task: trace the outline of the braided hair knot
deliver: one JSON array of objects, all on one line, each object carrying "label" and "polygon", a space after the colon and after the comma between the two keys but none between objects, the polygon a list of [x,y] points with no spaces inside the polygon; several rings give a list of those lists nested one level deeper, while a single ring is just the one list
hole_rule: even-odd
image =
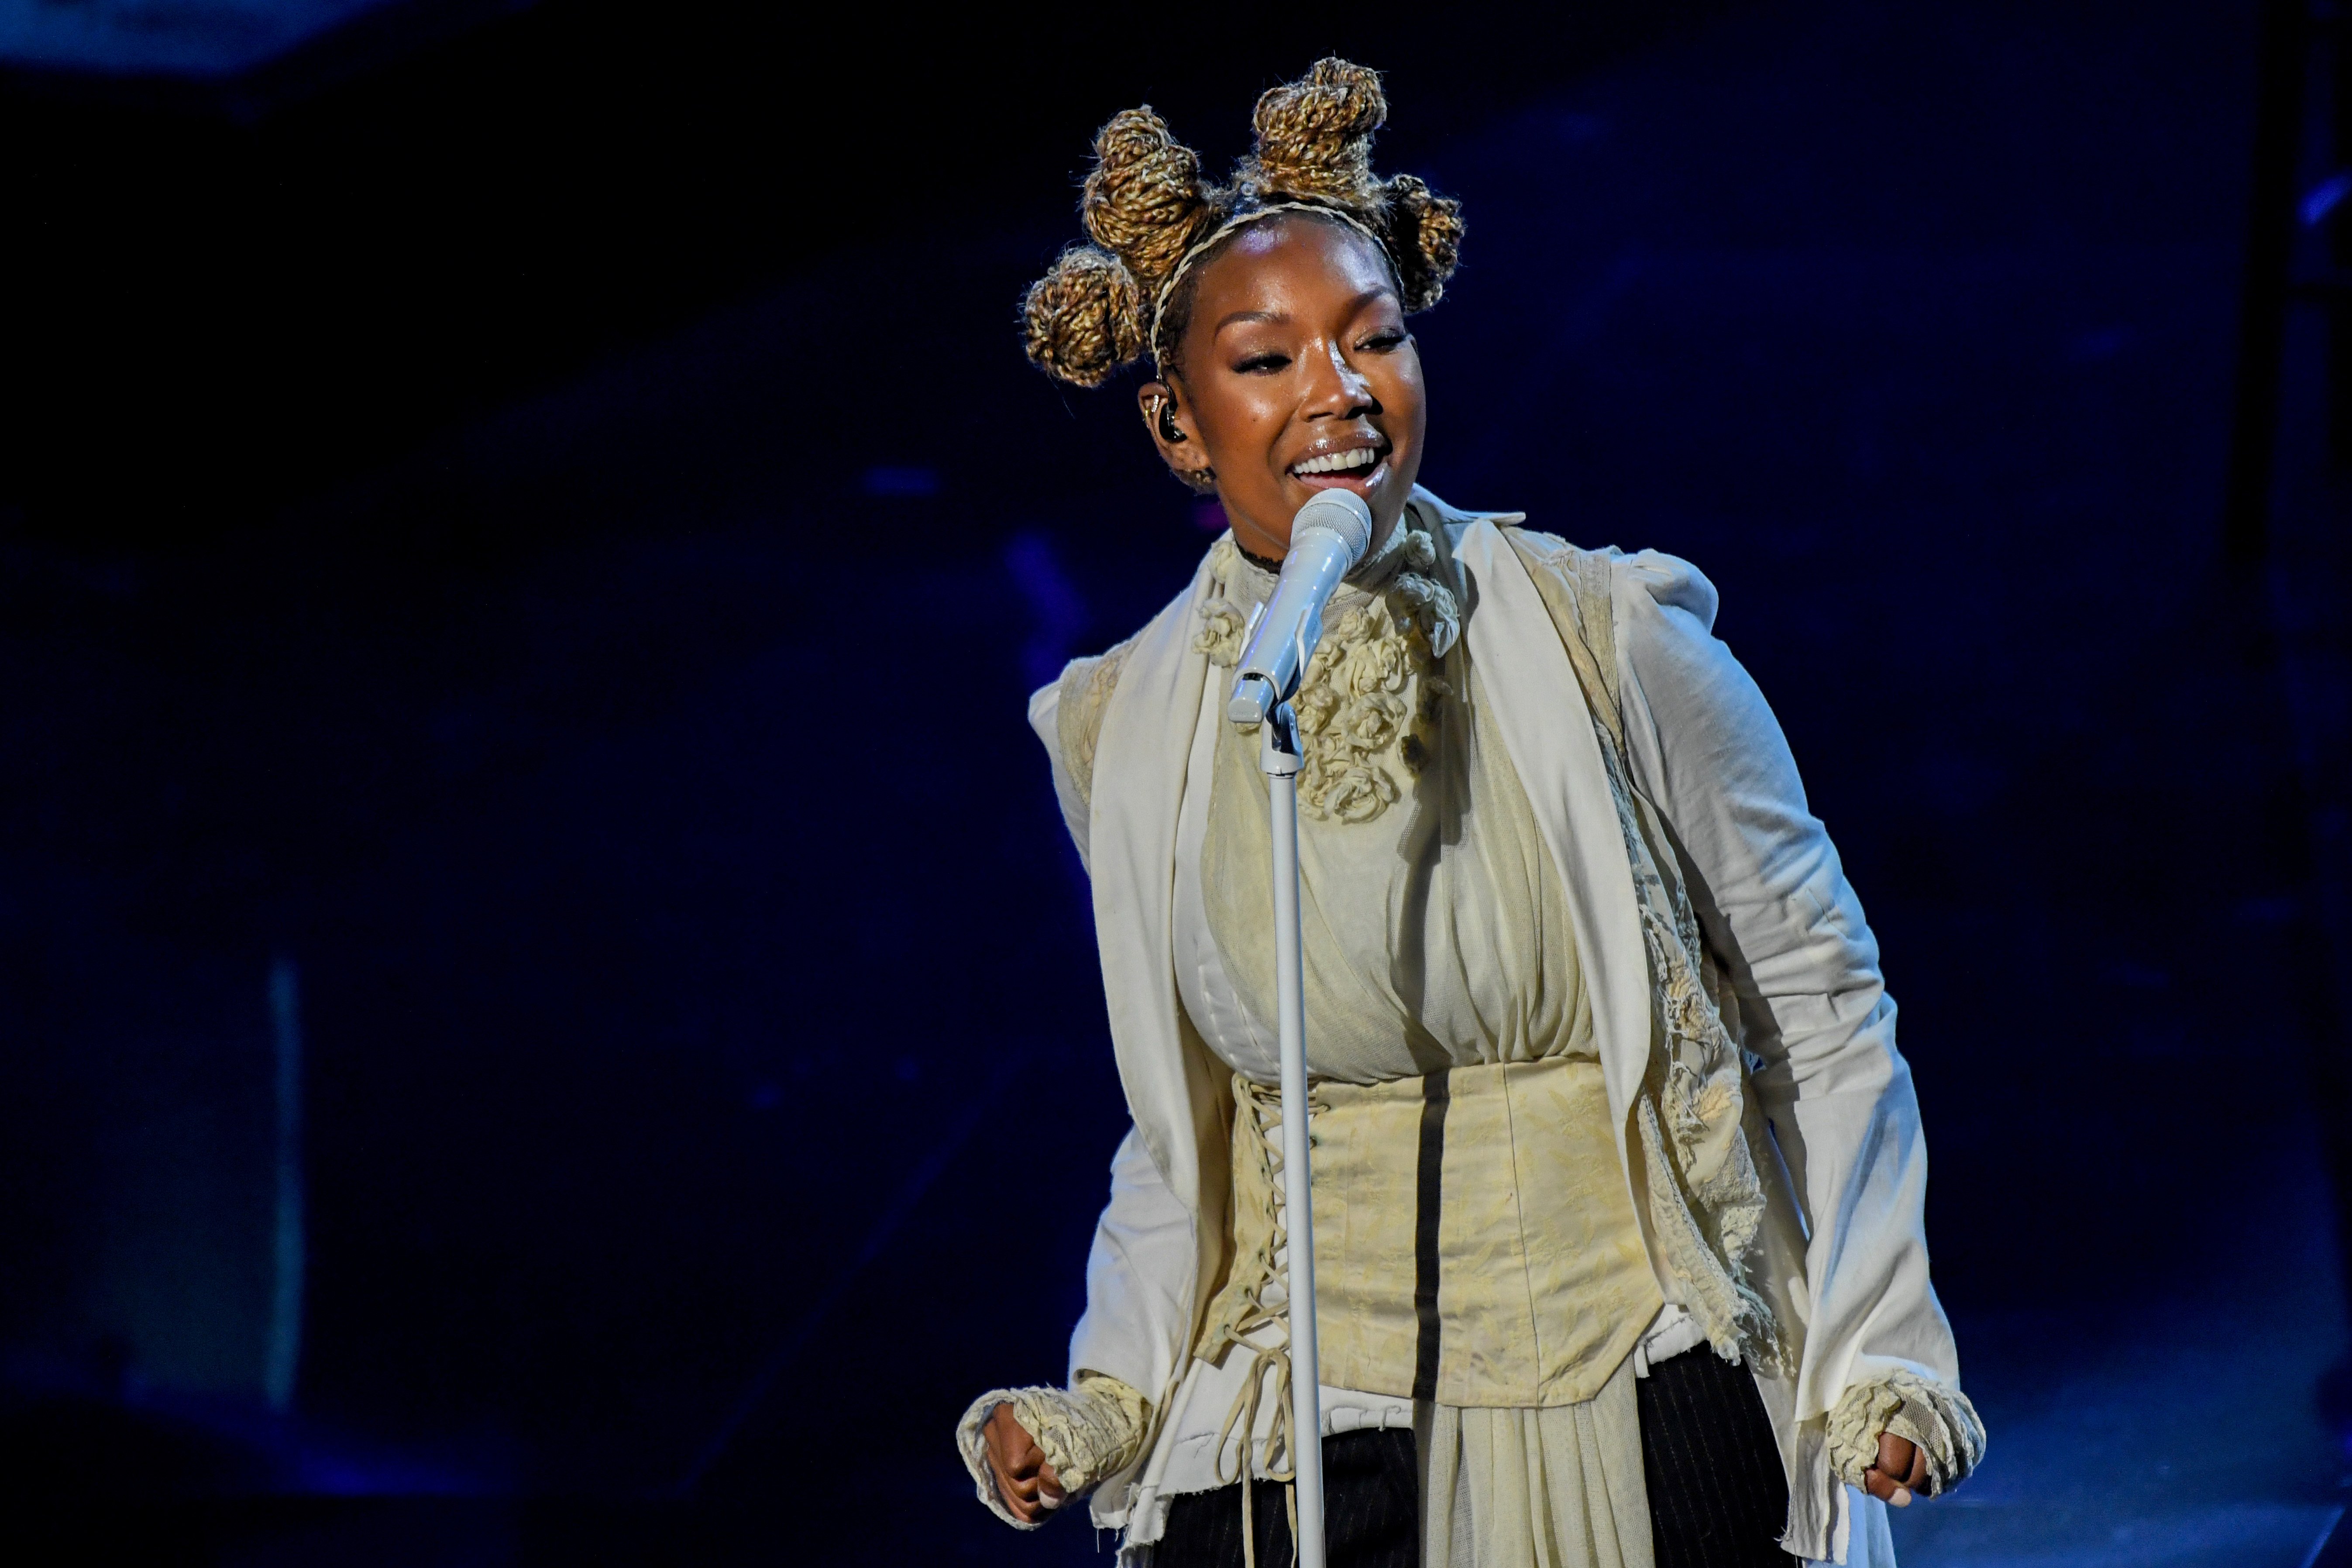
[{"label": "braided hair knot", "polygon": [[1260,97],[1253,116],[1256,149],[1241,169],[1244,187],[1260,199],[1287,196],[1324,201],[1370,216],[1384,209],[1387,191],[1370,171],[1371,136],[1386,120],[1387,106],[1377,72],[1336,58],[1326,58],[1301,80],[1270,89]]},{"label": "braided hair knot", "polygon": [[1145,303],[1135,277],[1117,258],[1091,246],[1075,246],[1064,251],[1045,276],[1031,286],[1022,303],[1026,353],[1033,362],[1053,377],[1084,387],[1098,386],[1121,366],[1140,355],[1146,347]]},{"label": "braided hair knot", "polygon": [[1095,143],[1096,162],[1084,184],[1080,209],[1087,229],[1097,244],[1121,260],[1147,289],[1164,280],[1199,236],[1216,226],[1221,216],[1213,190],[1202,182],[1198,154],[1174,139],[1165,122],[1148,106],[1120,112],[1102,128]]},{"label": "braided hair knot", "polygon": [[1416,175],[1398,174],[1387,184],[1389,250],[1400,274],[1402,309],[1409,313],[1423,310],[1438,302],[1457,263],[1465,228],[1458,199],[1436,196]]}]

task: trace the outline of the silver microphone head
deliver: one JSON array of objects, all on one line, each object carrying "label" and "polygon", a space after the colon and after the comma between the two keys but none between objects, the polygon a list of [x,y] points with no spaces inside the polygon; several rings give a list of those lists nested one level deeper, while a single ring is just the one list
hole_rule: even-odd
[{"label": "silver microphone head", "polygon": [[1297,689],[1306,663],[1322,634],[1321,609],[1335,588],[1363,559],[1370,544],[1373,521],[1367,502],[1350,491],[1332,489],[1320,491],[1295,514],[1289,544],[1276,586],[1243,654],[1228,706],[1228,718],[1243,726],[1261,723]]},{"label": "silver microphone head", "polygon": [[1367,500],[1350,490],[1335,488],[1319,490],[1295,515],[1291,538],[1295,546],[1301,531],[1321,528],[1338,535],[1347,549],[1349,571],[1362,561],[1371,542],[1373,519]]}]

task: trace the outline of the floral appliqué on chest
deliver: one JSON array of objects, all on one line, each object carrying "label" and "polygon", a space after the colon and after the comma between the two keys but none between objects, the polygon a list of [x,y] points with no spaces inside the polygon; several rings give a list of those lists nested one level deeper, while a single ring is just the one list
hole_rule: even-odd
[{"label": "floral appliqu\u00e9 on chest", "polygon": [[[1435,545],[1408,513],[1399,522],[1400,536],[1387,579],[1370,588],[1341,587],[1326,609],[1325,629],[1293,701],[1305,755],[1298,781],[1299,807],[1315,819],[1365,823],[1381,816],[1402,794],[1395,769],[1416,775],[1431,758],[1443,703],[1453,692],[1438,668],[1459,639],[1460,616],[1454,594],[1434,576]],[[1270,595],[1274,578],[1243,556],[1228,534],[1211,552],[1218,593],[1202,606],[1193,647],[1221,668],[1237,665],[1245,647],[1251,607]],[[1257,592],[1237,594],[1244,583]]]}]

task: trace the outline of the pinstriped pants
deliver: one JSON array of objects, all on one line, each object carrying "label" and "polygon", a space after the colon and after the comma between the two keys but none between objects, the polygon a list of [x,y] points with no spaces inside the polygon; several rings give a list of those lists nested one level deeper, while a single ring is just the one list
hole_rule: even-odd
[{"label": "pinstriped pants", "polygon": [[1777,1545],[1785,1524],[1789,1498],[1780,1454],[1750,1372],[1702,1347],[1651,1365],[1649,1375],[1636,1384],[1644,1470],[1656,1568],[1793,1568],[1798,1560]]},{"label": "pinstriped pants", "polygon": [[[1792,1568],[1795,1561],[1777,1545],[1789,1501],[1778,1449],[1749,1373],[1701,1349],[1654,1364],[1636,1388],[1655,1568]],[[1330,1568],[1418,1568],[1418,1470],[1411,1431],[1384,1429],[1346,1433],[1325,1439],[1327,1549]],[[1172,1499],[1163,1537],[1152,1552],[1152,1568],[1240,1568],[1244,1562],[1237,1486]],[[1278,1484],[1256,1480],[1252,1500],[1257,1563],[1264,1568],[1281,1568],[1292,1560],[1285,1493]]]},{"label": "pinstriped pants", "polygon": [[[1419,1559],[1418,1477],[1412,1432],[1402,1427],[1341,1433],[1324,1439],[1326,1550],[1329,1568],[1417,1568]],[[1151,1568],[1243,1568],[1242,1518],[1237,1484],[1172,1499],[1161,1540],[1152,1549]],[[1287,1568],[1293,1558],[1285,1489],[1280,1483],[1251,1481],[1256,1562],[1260,1568]]]}]

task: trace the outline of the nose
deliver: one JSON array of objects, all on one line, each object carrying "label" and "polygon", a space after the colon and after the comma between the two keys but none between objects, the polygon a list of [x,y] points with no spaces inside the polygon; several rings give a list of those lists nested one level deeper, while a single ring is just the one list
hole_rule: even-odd
[{"label": "nose", "polygon": [[1305,415],[1308,420],[1329,418],[1344,421],[1363,415],[1379,413],[1380,405],[1368,379],[1349,363],[1337,340],[1327,340],[1322,354],[1310,353],[1304,356],[1312,368]]}]

